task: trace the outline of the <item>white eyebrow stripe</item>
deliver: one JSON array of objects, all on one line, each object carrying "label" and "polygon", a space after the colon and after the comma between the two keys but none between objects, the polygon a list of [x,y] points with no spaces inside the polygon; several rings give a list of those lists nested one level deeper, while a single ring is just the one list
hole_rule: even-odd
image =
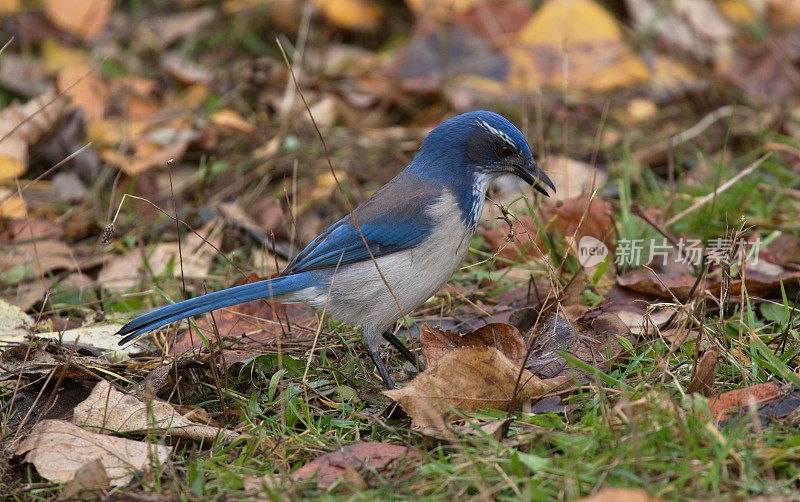
[{"label": "white eyebrow stripe", "polygon": [[486,122],[482,120],[478,120],[478,124],[485,129],[490,133],[498,137],[516,149],[516,146],[512,139],[505,133],[491,126]]}]

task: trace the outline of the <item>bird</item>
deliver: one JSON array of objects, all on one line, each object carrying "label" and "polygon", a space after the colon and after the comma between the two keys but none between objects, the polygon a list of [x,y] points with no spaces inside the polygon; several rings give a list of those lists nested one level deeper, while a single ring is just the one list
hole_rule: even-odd
[{"label": "bird", "polygon": [[384,338],[413,364],[417,357],[390,331],[396,321],[425,302],[447,283],[466,255],[483,210],[487,191],[492,181],[503,175],[514,175],[547,197],[545,185],[555,192],[555,186],[537,164],[524,135],[508,120],[495,112],[479,110],[457,115],[443,122],[428,133],[411,162],[398,174],[366,200],[323,232],[298,253],[276,277],[212,292],[156,309],[131,321],[119,330],[122,345],[152,330],[181,319],[257,299],[278,300],[285,303],[303,303],[318,311],[324,310],[335,318],[362,329],[362,342],[386,388],[396,387],[378,351]]}]

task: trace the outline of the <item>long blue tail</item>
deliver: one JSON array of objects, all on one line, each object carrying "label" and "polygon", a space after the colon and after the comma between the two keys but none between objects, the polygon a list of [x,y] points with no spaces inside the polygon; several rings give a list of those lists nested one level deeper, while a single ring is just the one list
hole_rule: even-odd
[{"label": "long blue tail", "polygon": [[118,343],[122,345],[136,338],[142,334],[177,320],[218,309],[261,298],[276,299],[280,296],[308,287],[309,277],[305,272],[242,285],[207,294],[160,308],[139,317],[128,323],[120,329],[117,335],[127,335]]}]

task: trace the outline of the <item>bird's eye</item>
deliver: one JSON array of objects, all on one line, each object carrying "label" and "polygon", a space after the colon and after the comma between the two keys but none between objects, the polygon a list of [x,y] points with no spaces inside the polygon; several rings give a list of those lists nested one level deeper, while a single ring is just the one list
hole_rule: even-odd
[{"label": "bird's eye", "polygon": [[500,147],[499,154],[500,158],[504,158],[512,156],[515,152],[514,148],[510,146],[505,146],[505,145]]}]

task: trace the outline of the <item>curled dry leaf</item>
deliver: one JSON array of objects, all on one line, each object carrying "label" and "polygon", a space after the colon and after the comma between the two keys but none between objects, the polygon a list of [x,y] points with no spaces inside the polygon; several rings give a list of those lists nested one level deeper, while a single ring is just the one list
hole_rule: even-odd
[{"label": "curled dry leaf", "polygon": [[570,381],[571,375],[543,381],[523,369],[517,390],[517,379],[520,374],[520,367],[498,350],[492,347],[477,348],[470,347],[457,349],[448,353],[440,359],[437,365],[421,373],[407,386],[401,389],[382,392],[401,405],[417,424],[424,426],[443,425],[452,406],[468,412],[489,408],[507,410],[522,398],[537,398],[553,391]]},{"label": "curled dry leaf", "polygon": [[687,389],[687,393],[693,393],[697,392],[707,396],[711,394],[716,377],[717,361],[720,353],[716,350],[711,349],[706,351],[697,363],[694,374],[692,376],[689,387]]},{"label": "curled dry leaf", "polygon": [[525,367],[541,378],[550,378],[570,375],[570,366],[561,353],[566,353],[602,371],[607,371],[609,361],[618,356],[624,349],[619,339],[627,339],[632,345],[636,340],[625,324],[616,314],[604,312],[599,309],[587,312],[584,306],[571,306],[557,309],[533,334],[532,350]]},{"label": "curled dry leaf", "polygon": [[433,327],[426,323],[421,327],[420,342],[425,364],[429,367],[434,367],[448,353],[456,349],[467,347],[480,348],[493,347],[499,350],[514,363],[521,364],[525,357],[526,349],[522,336],[516,328],[510,325],[501,323],[492,323],[465,334]]},{"label": "curled dry leaf", "polygon": [[72,421],[76,424],[96,427],[122,433],[144,433],[155,432],[200,441],[214,441],[219,438],[233,439],[241,436],[236,433],[224,429],[193,423],[181,415],[168,403],[156,399],[146,403],[131,395],[125,394],[113,388],[109,382],[103,380],[96,385],[89,397],[75,408]]},{"label": "curled dry leaf", "polygon": [[[630,330],[634,335],[649,334],[653,333],[655,329],[663,327],[676,311],[675,305],[664,305],[659,297],[651,295],[639,293],[623,288],[618,284],[614,284],[606,299],[600,307],[603,312],[616,314]],[[680,318],[685,317],[684,313]]]},{"label": "curled dry leaf", "polygon": [[167,460],[172,450],[167,446],[141,442],[92,432],[69,422],[58,420],[43,420],[34,427],[29,435],[19,446],[16,451],[17,455],[25,455],[25,461],[33,463],[39,473],[52,482],[67,482],[73,479],[78,471],[86,465],[99,459],[105,470],[109,483],[113,486],[123,486],[129,483],[137,471],[143,471],[154,463],[161,463]]},{"label": "curled dry leaf", "polygon": [[99,459],[95,459],[79,468],[73,478],[67,482],[60,494],[60,500],[87,500],[98,498],[105,493],[111,488],[110,480],[103,464]]},{"label": "curled dry leaf", "polygon": [[[293,481],[303,481],[315,478],[320,489],[327,489],[341,478],[346,476],[349,469],[361,474],[366,474],[371,470],[396,472],[407,460],[418,458],[420,454],[415,450],[405,446],[378,442],[362,442],[342,447],[338,450],[324,454],[295,471],[291,476]],[[348,476],[348,480],[354,478]]]}]

